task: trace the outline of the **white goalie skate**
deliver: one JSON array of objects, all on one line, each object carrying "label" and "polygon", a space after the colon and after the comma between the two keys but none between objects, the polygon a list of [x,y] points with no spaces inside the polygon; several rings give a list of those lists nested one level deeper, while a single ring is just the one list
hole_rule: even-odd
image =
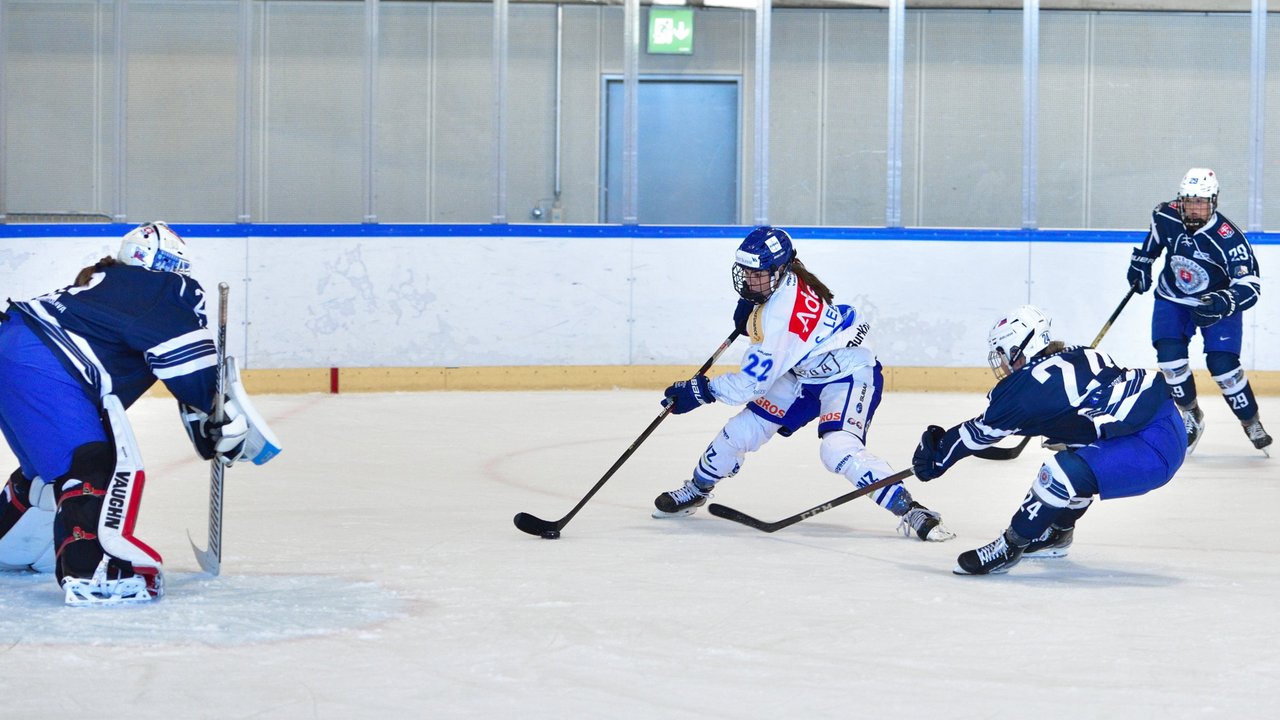
[{"label": "white goalie skate", "polygon": [[161,575],[156,574],[154,594],[148,587],[146,578],[140,575],[109,581],[106,576],[109,558],[104,556],[91,579],[67,577],[62,581],[65,594],[65,603],[69,606],[106,606],[147,603],[159,598],[162,594],[162,584]]}]

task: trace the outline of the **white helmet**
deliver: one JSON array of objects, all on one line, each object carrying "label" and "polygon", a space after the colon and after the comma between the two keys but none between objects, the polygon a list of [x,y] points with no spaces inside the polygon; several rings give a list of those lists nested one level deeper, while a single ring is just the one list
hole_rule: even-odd
[{"label": "white helmet", "polygon": [[[1206,168],[1191,168],[1184,176],[1179,185],[1178,193],[1179,211],[1185,225],[1193,232],[1203,226],[1216,210],[1219,191],[1219,183],[1213,170]],[[1204,218],[1188,217],[1182,207],[1182,201],[1188,198],[1197,198],[1209,200],[1209,212]]]},{"label": "white helmet", "polygon": [[189,274],[190,264],[186,254],[186,246],[184,240],[178,235],[163,221],[156,221],[141,225],[124,236],[121,247],[117,255],[117,260],[123,264],[141,267],[149,270],[174,272],[185,275]]},{"label": "white helmet", "polygon": [[1031,305],[1023,305],[998,321],[991,330],[988,337],[989,351],[989,363],[998,380],[1010,375],[1012,370],[1011,366],[1021,358],[1032,358],[1045,349],[1051,341],[1050,333],[1051,321],[1039,308]]}]

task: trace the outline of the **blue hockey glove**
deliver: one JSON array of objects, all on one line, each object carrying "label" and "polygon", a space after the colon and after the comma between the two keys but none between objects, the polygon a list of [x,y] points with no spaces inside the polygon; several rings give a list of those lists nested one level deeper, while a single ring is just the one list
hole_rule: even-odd
[{"label": "blue hockey glove", "polygon": [[1145,256],[1137,249],[1133,250],[1127,277],[1129,284],[1139,294],[1145,293],[1152,285],[1152,267],[1155,259]]},{"label": "blue hockey glove", "polygon": [[1236,301],[1234,295],[1228,290],[1219,290],[1202,295],[1199,299],[1200,305],[1192,308],[1193,320],[1199,327],[1206,327],[1212,325],[1234,313],[1236,308]]},{"label": "blue hockey glove", "polygon": [[744,336],[749,336],[750,334],[747,324],[751,313],[757,305],[745,299],[740,299],[734,313],[734,325],[738,333]]},{"label": "blue hockey glove", "polygon": [[690,411],[702,405],[716,402],[709,385],[709,379],[703,375],[698,375],[689,380],[677,382],[668,387],[664,392],[663,407],[671,407],[673,414],[682,414]]},{"label": "blue hockey glove", "polygon": [[941,450],[940,446],[946,430],[940,426],[930,425],[924,432],[920,442],[913,456],[912,468],[915,475],[921,482],[926,482],[942,475],[945,470],[941,466]]}]

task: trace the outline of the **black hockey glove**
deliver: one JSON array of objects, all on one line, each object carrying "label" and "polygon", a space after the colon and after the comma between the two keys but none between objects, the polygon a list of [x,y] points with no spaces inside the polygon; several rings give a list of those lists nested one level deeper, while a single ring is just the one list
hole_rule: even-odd
[{"label": "black hockey glove", "polygon": [[745,299],[740,299],[734,313],[734,326],[738,333],[744,336],[750,336],[748,325],[748,321],[752,312],[757,305]]},{"label": "black hockey glove", "polygon": [[1129,283],[1139,295],[1150,289],[1152,282],[1152,269],[1154,258],[1143,255],[1139,250],[1135,249],[1132,254],[1127,277]]},{"label": "black hockey glove", "polygon": [[941,450],[940,446],[946,430],[940,426],[930,425],[924,432],[920,442],[913,456],[912,465],[913,472],[919,481],[926,482],[942,475],[945,471],[941,466]]},{"label": "black hockey glove", "polygon": [[664,392],[663,407],[671,407],[673,414],[682,414],[690,411],[705,404],[715,402],[715,398],[712,393],[709,384],[709,379],[703,375],[698,375],[689,380],[677,382],[668,387]]},{"label": "black hockey glove", "polygon": [[1228,290],[1219,290],[1202,295],[1199,299],[1200,305],[1192,308],[1193,320],[1200,327],[1207,327],[1233,314],[1236,308],[1236,301],[1233,293]]}]

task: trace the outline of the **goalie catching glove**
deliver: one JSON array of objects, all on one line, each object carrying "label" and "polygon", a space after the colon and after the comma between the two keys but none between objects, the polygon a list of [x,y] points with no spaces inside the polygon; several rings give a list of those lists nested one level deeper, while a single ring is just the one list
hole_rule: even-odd
[{"label": "goalie catching glove", "polygon": [[229,467],[238,461],[247,459],[257,465],[263,465],[280,452],[280,443],[263,418],[256,410],[242,384],[234,358],[227,358],[228,390],[224,397],[224,422],[217,423],[201,410],[190,405],[179,403],[180,416],[195,449],[206,461],[215,459]]}]

